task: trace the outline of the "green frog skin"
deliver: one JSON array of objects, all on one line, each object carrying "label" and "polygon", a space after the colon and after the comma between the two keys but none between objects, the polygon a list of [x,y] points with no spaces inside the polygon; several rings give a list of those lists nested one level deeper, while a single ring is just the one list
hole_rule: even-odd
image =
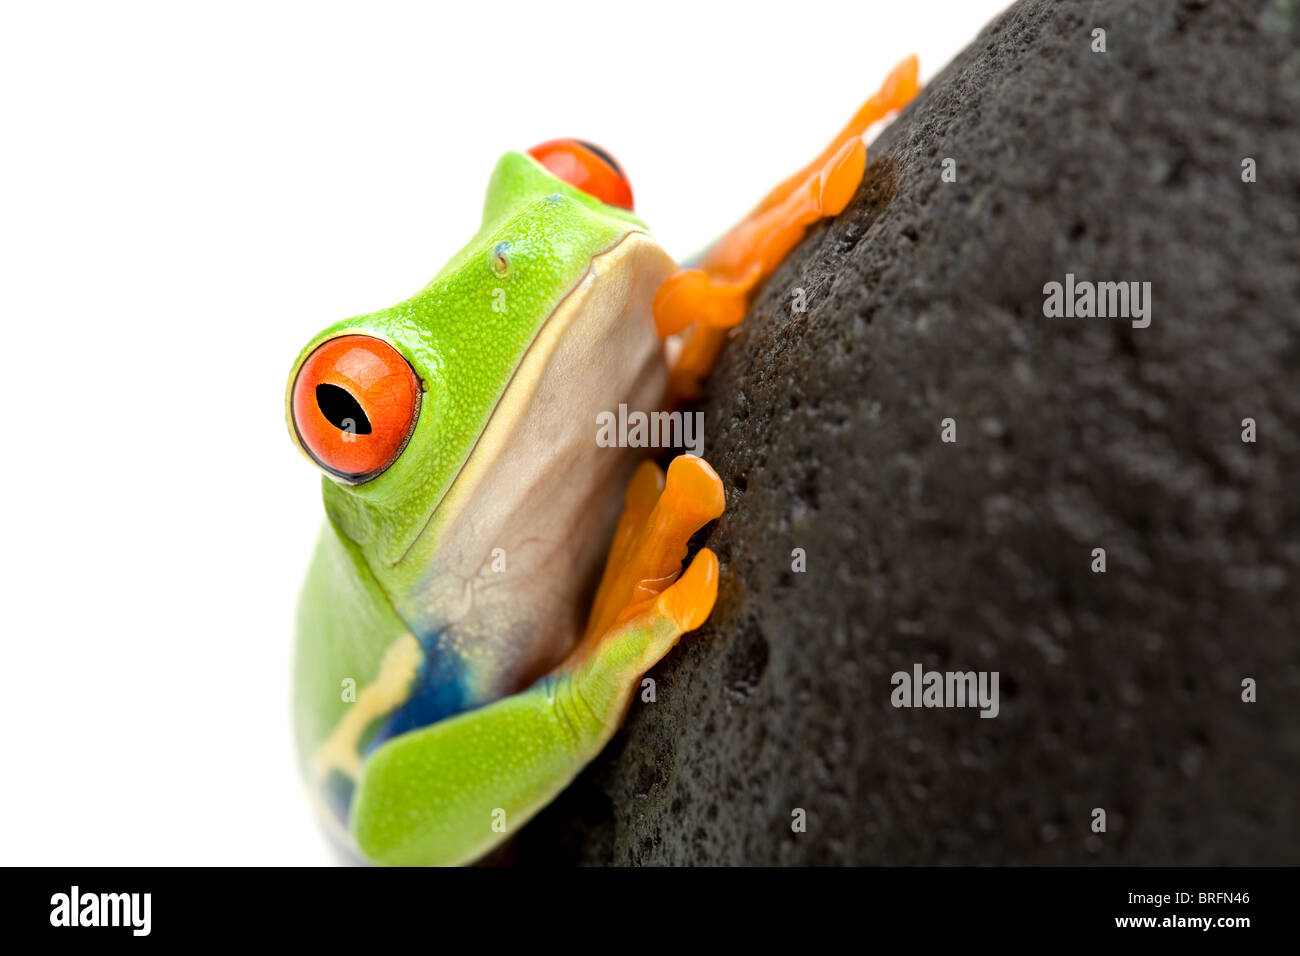
[{"label": "green frog skin", "polygon": [[613,158],[590,144],[566,139],[502,156],[491,176],[479,231],[417,294],[390,308],[337,322],[309,340],[292,367],[285,404],[291,437],[321,470],[326,518],[299,602],[294,672],[295,734],[302,772],[333,840],[351,857],[376,864],[442,865],[470,863],[506,840],[563,789],[616,732],[646,671],[710,615],[718,589],[718,559],[704,548],[682,569],[690,536],[725,510],[722,482],[702,458],[679,454],[664,473],[639,450],[597,442],[597,420],[620,408],[658,410],[693,392],[755,289],[816,220],[843,209],[866,167],[860,129],[904,104],[916,91],[915,59],[905,62],[822,156],[782,185],[689,269],[680,269],[631,210],[631,189]]}]

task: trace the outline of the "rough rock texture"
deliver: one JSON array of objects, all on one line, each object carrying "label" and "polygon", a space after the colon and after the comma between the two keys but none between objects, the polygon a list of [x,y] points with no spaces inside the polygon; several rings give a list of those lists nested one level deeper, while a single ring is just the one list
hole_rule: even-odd
[{"label": "rough rock texture", "polygon": [[[1300,112],[1300,4],[1293,0],[1023,1],[987,27],[874,144],[867,183],[840,220],[814,232],[771,280],[708,385],[706,455],[726,481],[729,513],[701,537],[723,560],[723,592],[711,621],[656,668],[657,703],[637,705],[608,751],[515,844],[516,863],[671,864],[1300,863]],[[1070,272],[1080,279],[1152,282],[1152,325],[1142,330],[1121,319],[1045,318],[1043,285]],[[1000,672],[1001,713],[891,707],[891,673],[925,668]],[[863,64],[862,89],[873,89],[885,64]],[[1243,677],[1258,680],[1258,703],[1242,703]],[[791,572],[791,549],[806,548],[807,573]],[[1242,158],[1256,159],[1258,182],[1242,183]],[[807,832],[791,832],[792,809],[807,810]],[[1093,28],[1106,29],[1107,53],[1091,52]],[[1106,833],[1090,831],[1094,807],[1107,810]],[[939,440],[943,418],[955,419],[957,442]],[[956,183],[941,181],[943,158],[956,159]],[[1241,441],[1245,417],[1257,421],[1258,442]],[[807,312],[791,312],[794,289],[806,289]],[[1107,572],[1091,572],[1096,547],[1106,549]]]}]

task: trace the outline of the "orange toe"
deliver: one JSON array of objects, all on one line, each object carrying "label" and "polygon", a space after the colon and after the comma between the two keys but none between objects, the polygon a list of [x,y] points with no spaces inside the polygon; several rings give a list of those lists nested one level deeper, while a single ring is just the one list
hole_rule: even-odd
[{"label": "orange toe", "polygon": [[825,216],[836,216],[849,204],[865,174],[867,151],[860,139],[854,139],[843,147],[826,165],[820,173],[820,186],[819,205],[821,214]]},{"label": "orange toe", "polygon": [[699,397],[701,383],[711,370],[725,340],[727,330],[713,327],[696,327],[690,333],[675,364],[670,371],[665,403],[669,408],[683,401]]},{"label": "orange toe", "polygon": [[624,509],[618,523],[602,577],[595,596],[589,618],[593,625],[599,621],[609,621],[618,615],[622,606],[615,606],[616,602],[627,598],[614,596],[623,589],[619,581],[621,571],[628,563],[636,545],[637,540],[662,492],[664,485],[664,473],[654,462],[647,460],[638,466],[625,492]]},{"label": "orange toe", "polygon": [[[616,623],[636,614],[672,583],[679,573],[689,538],[705,524],[721,515],[725,507],[725,497],[720,479],[708,464],[696,456],[682,455],[671,462],[662,490],[649,513],[642,516],[631,513],[631,493],[629,497],[629,510],[621,520],[615,549],[611,552],[583,640],[595,640]],[[637,492],[637,501],[641,502],[643,492]]]},{"label": "orange toe", "polygon": [[684,631],[691,631],[701,626],[710,614],[716,600],[718,585],[718,562],[716,556],[711,550],[704,548],[697,555],[681,578],[662,593],[657,600],[657,609],[665,616],[671,619]]},{"label": "orange toe", "polygon": [[684,454],[674,459],[669,466],[665,488],[657,506],[669,514],[668,520],[681,529],[691,527],[691,534],[704,524],[721,516],[725,508],[725,495],[720,478],[705,460],[694,455]]},{"label": "orange toe", "polygon": [[670,276],[658,289],[652,306],[657,331],[661,339],[681,332],[694,322],[711,327],[732,327],[743,319],[747,303],[748,286],[711,276],[701,269],[682,269]]},{"label": "orange toe", "polygon": [[657,331],[661,338],[684,334],[681,351],[670,373],[666,399],[670,403],[697,397],[702,380],[708,375],[723,345],[726,330],[742,322],[755,289],[779,267],[812,225],[822,218],[840,214],[853,198],[866,170],[867,150],[861,139],[871,124],[906,106],[919,90],[919,62],[914,55],[904,59],[817,158],[773,189],[747,217],[720,238],[702,257],[698,268],[676,271],[657,291],[653,308]]}]

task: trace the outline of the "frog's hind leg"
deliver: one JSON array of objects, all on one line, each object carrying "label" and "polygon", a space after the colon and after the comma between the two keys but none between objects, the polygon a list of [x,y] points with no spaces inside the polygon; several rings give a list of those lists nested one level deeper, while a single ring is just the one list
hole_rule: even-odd
[{"label": "frog's hind leg", "polygon": [[463,863],[477,858],[510,835],[567,785],[610,739],[629,706],[642,674],[662,658],[685,632],[701,626],[717,597],[718,561],[711,551],[702,548],[683,573],[681,569],[689,536],[724,510],[723,488],[715,472],[698,457],[683,455],[673,461],[666,476],[652,463],[643,463],[628,488],[624,513],[584,638],[559,667],[523,691],[387,740],[363,762],[349,820],[358,851],[369,861],[402,865]]},{"label": "frog's hind leg", "polygon": [[[365,760],[351,807],[350,826],[358,852],[368,861],[399,865],[447,865],[470,862],[503,841],[560,792],[611,738],[630,703],[642,674],[672,648],[683,633],[702,624],[716,598],[718,565],[715,555],[703,548],[684,573],[645,600],[634,601],[583,655],[573,657],[524,691],[389,739]],[[675,486],[671,469],[664,496]],[[634,558],[642,549],[635,543],[629,554]]]},{"label": "frog's hind leg", "polygon": [[754,288],[772,274],[803,237],[808,227],[822,218],[838,215],[851,199],[866,169],[866,150],[861,136],[872,123],[905,106],[918,91],[918,61],[914,55],[900,63],[836,138],[816,159],[772,190],[752,212],[705,253],[697,267],[679,270],[667,279],[658,291],[654,303],[655,324],[661,337],[683,334],[684,343],[669,379],[669,401],[696,396],[700,381],[713,366],[728,329],[742,321]]}]

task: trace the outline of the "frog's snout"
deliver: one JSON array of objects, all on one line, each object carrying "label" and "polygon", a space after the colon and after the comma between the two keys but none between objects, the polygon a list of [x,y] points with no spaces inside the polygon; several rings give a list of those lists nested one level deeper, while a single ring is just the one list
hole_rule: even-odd
[{"label": "frog's snout", "polygon": [[291,424],[296,440],[307,455],[330,475],[351,484],[375,478],[399,458],[417,422],[421,397],[421,382],[407,359],[390,344],[369,334],[345,334],[322,343],[302,363],[293,381],[290,398]]}]

